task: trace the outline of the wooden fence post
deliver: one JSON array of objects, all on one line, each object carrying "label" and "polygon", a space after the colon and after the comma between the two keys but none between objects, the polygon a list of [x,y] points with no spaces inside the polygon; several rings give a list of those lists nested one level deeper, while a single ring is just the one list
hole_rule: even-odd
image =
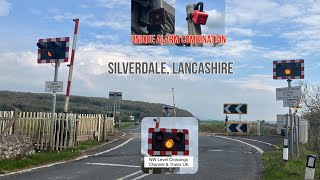
[{"label": "wooden fence post", "polygon": [[103,141],[106,141],[106,114],[104,114],[103,125]]}]

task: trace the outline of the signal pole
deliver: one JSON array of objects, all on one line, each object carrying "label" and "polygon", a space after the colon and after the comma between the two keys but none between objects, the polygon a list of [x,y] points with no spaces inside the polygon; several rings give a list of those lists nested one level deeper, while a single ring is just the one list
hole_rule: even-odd
[{"label": "signal pole", "polygon": [[[289,116],[287,117],[290,117],[290,139],[289,137],[290,141],[289,145],[290,153],[290,158],[293,159],[293,121],[292,110],[290,106],[289,108]],[[293,81],[289,78],[287,80],[289,89],[291,86],[291,82]]]},{"label": "signal pole", "polygon": [[[56,102],[56,91],[53,91],[52,100],[52,109],[51,116],[50,133],[50,149],[53,150],[54,150],[54,145],[53,141],[54,139],[53,135],[54,125],[55,116]],[[55,63],[55,69],[54,78],[54,82],[57,82],[58,78],[58,69],[60,65],[60,63]]]},{"label": "signal pole", "polygon": [[[194,10],[196,6],[196,4],[190,4],[186,6],[187,18],[188,30],[188,34],[191,35],[202,35],[201,27],[199,23],[199,25],[197,25],[192,21],[192,17],[189,16],[194,13]],[[203,44],[199,43],[200,44],[191,44],[191,46],[196,47],[203,47]]]},{"label": "signal pole", "polygon": [[176,116],[176,111],[175,104],[175,100],[174,96],[175,96],[174,92],[174,88],[172,88],[173,100],[173,113],[175,118]]}]

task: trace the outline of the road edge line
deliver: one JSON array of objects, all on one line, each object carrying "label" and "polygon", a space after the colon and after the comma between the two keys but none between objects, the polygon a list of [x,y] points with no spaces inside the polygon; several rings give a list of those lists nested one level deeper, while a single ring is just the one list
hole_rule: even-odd
[{"label": "road edge line", "polygon": [[257,140],[246,138],[238,137],[241,139],[252,141],[261,143],[271,146],[275,147],[276,149],[280,149],[280,147],[270,143],[258,140]]},{"label": "road edge line", "polygon": [[[48,164],[40,166],[38,166],[22,170],[12,172],[5,174],[0,174],[0,177],[8,176],[17,174],[21,174],[35,170],[39,169],[46,168],[57,165],[66,163],[80,160],[87,158],[91,156],[94,156],[92,155],[86,155],[78,157],[77,158],[65,161],[62,161]],[[118,140],[120,139],[115,139],[111,141],[104,144],[105,145],[109,144]],[[114,150],[113,148],[112,150]]]},{"label": "road edge line", "polygon": [[239,142],[247,145],[254,148],[255,149],[261,154],[265,153],[264,152],[261,148],[258,147],[248,143],[240,140],[227,137],[221,136],[214,136],[212,137],[217,137],[231,140]]},{"label": "road edge line", "polygon": [[126,141],[112,148],[105,151],[100,152],[93,155],[91,156],[97,156],[102,154],[107,153],[111,151],[119,148],[125,145],[130,142],[130,141],[134,139],[135,138],[131,138]]}]

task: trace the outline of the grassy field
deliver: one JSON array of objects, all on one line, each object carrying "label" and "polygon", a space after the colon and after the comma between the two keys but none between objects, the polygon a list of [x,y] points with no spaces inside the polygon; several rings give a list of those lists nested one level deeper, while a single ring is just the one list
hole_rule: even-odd
[{"label": "grassy field", "polygon": [[[297,159],[293,160],[289,160],[287,164],[284,163],[282,159],[282,149],[280,150],[273,151],[264,153],[262,157],[263,166],[264,168],[263,172],[262,177],[263,180],[284,179],[289,179],[293,180],[304,179],[305,170],[306,162],[307,155],[312,154],[317,155],[319,158],[319,154],[307,150],[306,146],[302,146],[300,152],[300,157]],[[315,173],[315,179],[320,179],[320,169],[319,162],[317,161]]]},{"label": "grassy field", "polygon": [[199,132],[206,132],[223,133],[224,131],[224,123],[223,121],[219,122],[221,121],[205,121],[203,122],[204,121],[200,122],[199,127]]},{"label": "grassy field", "polygon": [[65,150],[57,152],[57,151],[52,152],[48,151],[45,151],[39,152],[21,159],[12,159],[0,160],[0,174],[3,174],[8,172],[27,168],[46,164],[56,162],[73,159],[77,157],[81,156],[81,151],[87,149],[96,145],[100,144],[99,142],[95,141],[89,141],[91,142],[84,143],[79,145],[74,148],[69,148]]},{"label": "grassy field", "polygon": [[132,128],[135,126],[135,122],[121,122],[121,130],[124,130]]}]

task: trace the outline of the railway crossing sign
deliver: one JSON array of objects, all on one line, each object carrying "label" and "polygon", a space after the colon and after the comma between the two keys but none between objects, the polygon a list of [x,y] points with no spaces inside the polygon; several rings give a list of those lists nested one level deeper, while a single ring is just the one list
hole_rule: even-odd
[{"label": "railway crossing sign", "polygon": [[277,80],[278,79],[304,79],[304,60],[302,59],[298,59],[300,60],[283,60],[273,61],[273,79]]},{"label": "railway crossing sign", "polygon": [[63,92],[63,82],[61,81],[53,82],[55,81],[46,81],[45,86],[45,92]]},{"label": "railway crossing sign", "polygon": [[143,156],[142,161],[142,169],[144,173],[157,173],[160,167],[162,173],[169,174],[193,174],[197,172],[198,168],[198,120],[193,117],[144,117],[141,122],[141,155]]},{"label": "railway crossing sign", "polygon": [[277,88],[276,89],[276,100],[287,100],[291,99],[300,100],[301,98],[301,86],[292,86],[294,87]]},{"label": "railway crossing sign", "polygon": [[247,104],[224,104],[223,110],[224,108],[224,114],[247,114]]},{"label": "railway crossing sign", "polygon": [[68,62],[69,52],[69,37],[62,37],[60,38],[55,38],[39,39],[37,44],[38,48],[38,54],[37,61],[39,64],[44,63],[59,63]]},{"label": "railway crossing sign", "polygon": [[114,101],[121,100],[122,100],[122,92],[109,92],[109,99],[116,100]]},{"label": "railway crossing sign", "polygon": [[283,107],[298,107],[299,105],[298,101],[300,100],[294,99],[289,99],[287,100],[283,100]]},{"label": "railway crossing sign", "polygon": [[177,155],[189,155],[189,131],[186,129],[179,129],[159,128],[149,128],[148,131],[148,153],[150,156],[154,156],[159,155],[157,156]]}]

